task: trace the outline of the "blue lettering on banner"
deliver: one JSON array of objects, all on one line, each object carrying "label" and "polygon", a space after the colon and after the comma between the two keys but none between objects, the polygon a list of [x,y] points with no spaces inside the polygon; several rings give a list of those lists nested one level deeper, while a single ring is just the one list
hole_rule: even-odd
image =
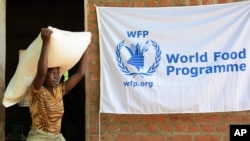
[{"label": "blue lettering on banner", "polygon": [[152,88],[153,86],[153,82],[143,82],[129,81],[125,81],[127,82],[123,82],[124,86],[129,87],[147,87]]},{"label": "blue lettering on banner", "polygon": [[142,37],[145,38],[149,33],[150,32],[145,30],[143,31],[127,31],[127,34],[129,38],[133,38],[137,37],[138,38]]},{"label": "blue lettering on banner", "polygon": [[189,56],[177,54],[166,54],[166,56],[168,63],[177,63],[179,62],[183,63],[202,62],[207,62],[207,52],[206,52],[202,55],[199,56],[199,55],[196,51],[195,55],[189,55]]},{"label": "blue lettering on banner", "polygon": [[[166,66],[166,75],[169,76],[171,75],[182,76],[198,77],[200,75],[212,74],[221,73],[246,71],[247,67],[245,60],[246,60],[246,48],[241,49],[240,51],[224,52],[219,51],[209,52],[195,52],[189,55],[185,54],[175,53],[177,54],[171,53],[166,54],[166,60],[168,64]],[[117,44],[116,51],[116,56],[117,64],[119,68],[125,75],[129,75],[134,77],[139,76],[143,77],[152,75],[157,69],[160,64],[161,58],[161,54],[162,52],[158,43],[152,40],[148,40],[143,43],[131,43],[130,45],[126,45],[124,40]],[[153,82],[145,82],[127,81],[123,83],[124,87],[144,87],[153,88]],[[137,30],[135,31],[127,31],[127,38],[145,38],[149,35],[149,31],[145,30]],[[153,62],[149,67],[148,69],[145,69],[145,65],[146,61],[145,54],[149,51],[153,51],[155,56]],[[122,51],[127,51],[131,57],[127,60],[123,60],[121,55]],[[132,67],[136,68],[136,71],[131,72],[126,65],[130,65]],[[212,65],[201,65],[203,64],[214,64]],[[233,63],[232,60],[236,60]],[[181,65],[183,64],[189,64],[187,65]],[[121,50],[123,48],[126,50]],[[226,62],[231,60],[231,62]]]},{"label": "blue lettering on banner", "polygon": [[[125,40],[124,40],[120,42],[119,42],[116,47],[116,58],[117,64],[121,72],[125,74],[126,75],[131,76],[134,78],[138,76],[139,76],[144,79],[144,76],[149,76],[156,72],[157,69],[160,64],[161,58],[161,50],[159,45],[156,41],[152,40],[147,40],[143,43],[144,42],[139,42],[131,43],[128,45],[125,44]],[[153,86],[153,82],[145,81],[139,82],[135,81],[131,80],[133,81],[127,81],[123,82],[123,86],[126,87],[134,87],[132,88],[139,87],[152,88]],[[136,31],[127,31],[127,34],[128,38],[144,38],[149,35],[149,31],[145,30],[140,30]],[[145,54],[150,53],[150,52],[154,54],[154,59],[149,58],[145,58]],[[122,58],[122,54],[123,52],[127,52],[130,56],[129,58]],[[152,63],[149,65],[145,65],[146,59],[151,59]],[[127,66],[128,65],[133,68],[137,68],[135,70],[133,69],[130,70]]]},{"label": "blue lettering on banner", "polygon": [[244,48],[243,50],[238,53],[236,52],[226,53],[228,52],[221,53],[223,52],[214,52],[214,61],[216,61],[220,59],[222,60],[237,59],[245,59],[246,57],[246,49]]},{"label": "blue lettering on banner", "polygon": [[[198,75],[205,74],[220,73],[229,72],[233,72],[246,71],[246,63],[227,63],[223,64],[210,66],[203,66],[197,67],[193,66],[189,67],[177,67],[173,65],[167,65],[166,68],[166,74],[167,76],[172,75],[189,75],[192,77],[197,77]],[[185,63],[205,63],[209,61],[208,58],[208,53],[206,52],[202,53],[204,54],[199,54],[197,51],[194,55],[190,55],[170,54],[166,54],[166,57],[168,64]],[[246,59],[246,50],[247,49],[243,48],[244,49],[238,52],[214,52],[213,55],[213,61],[216,62],[220,61],[221,62],[229,60],[244,59]]]}]

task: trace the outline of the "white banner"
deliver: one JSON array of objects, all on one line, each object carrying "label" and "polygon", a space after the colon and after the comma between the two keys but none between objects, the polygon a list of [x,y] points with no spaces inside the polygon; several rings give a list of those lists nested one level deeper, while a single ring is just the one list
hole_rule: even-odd
[{"label": "white banner", "polygon": [[239,111],[250,109],[250,7],[250,1],[240,2],[197,6],[177,7],[140,8],[104,7],[97,7],[98,24],[100,40],[101,88],[100,111],[102,113],[143,114],[180,113],[193,113],[216,112]]}]

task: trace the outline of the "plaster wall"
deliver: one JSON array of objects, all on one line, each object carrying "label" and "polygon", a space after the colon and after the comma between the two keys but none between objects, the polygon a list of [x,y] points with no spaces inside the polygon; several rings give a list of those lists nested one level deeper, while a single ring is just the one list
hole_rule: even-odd
[{"label": "plaster wall", "polygon": [[5,86],[5,66],[6,44],[6,27],[5,29],[6,23],[6,0],[0,0],[0,102],[1,100],[0,109],[0,139],[1,141],[4,140],[5,130],[4,132],[5,126],[5,112],[4,108],[2,104],[2,100],[4,92]]}]

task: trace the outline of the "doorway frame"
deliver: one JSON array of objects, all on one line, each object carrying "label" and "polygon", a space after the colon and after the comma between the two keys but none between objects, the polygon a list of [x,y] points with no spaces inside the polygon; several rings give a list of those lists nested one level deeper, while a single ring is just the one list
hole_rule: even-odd
[{"label": "doorway frame", "polygon": [[5,136],[5,109],[2,103],[3,98],[4,94],[5,86],[5,75],[6,51],[6,0],[0,0],[0,51],[1,49],[0,54],[0,98],[1,102],[0,107],[0,140],[4,140]]}]

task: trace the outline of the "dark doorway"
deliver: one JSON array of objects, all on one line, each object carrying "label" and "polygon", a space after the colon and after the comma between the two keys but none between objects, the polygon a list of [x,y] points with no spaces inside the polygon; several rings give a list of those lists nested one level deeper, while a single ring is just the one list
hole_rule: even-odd
[{"label": "dark doorway", "polygon": [[[26,49],[37,36],[39,33],[42,27],[52,26],[61,29],[71,31],[84,31],[84,0],[6,0],[6,29],[7,33],[6,48],[6,87],[14,74],[18,63],[19,50]],[[63,118],[62,127],[62,132],[65,137],[67,141],[84,141],[85,125],[85,108],[84,81],[82,80],[71,92],[64,97],[65,113]],[[6,136],[13,131],[13,127],[21,127],[23,135],[27,137],[31,124],[31,120],[28,107],[19,107],[17,103],[16,105],[6,108],[6,130]],[[75,71],[75,68],[73,68],[69,71],[69,75],[70,74]]]}]

